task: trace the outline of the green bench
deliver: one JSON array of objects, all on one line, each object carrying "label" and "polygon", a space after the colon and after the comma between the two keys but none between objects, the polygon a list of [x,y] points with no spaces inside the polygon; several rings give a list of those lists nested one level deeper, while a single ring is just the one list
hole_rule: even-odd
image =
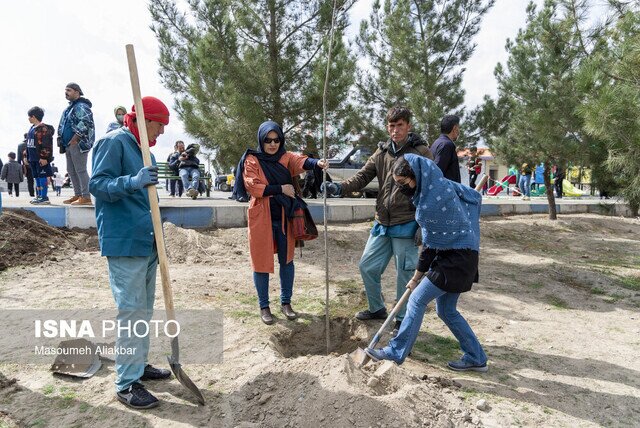
[{"label": "green bench", "polygon": [[[169,162],[157,162],[158,170],[158,178],[161,179],[177,180],[181,180],[181,178],[173,173],[173,172],[169,167]],[[212,178],[210,174],[206,172],[204,164],[199,164],[200,176],[200,181],[204,182],[204,185],[207,197],[210,197],[210,193],[212,185]]]}]

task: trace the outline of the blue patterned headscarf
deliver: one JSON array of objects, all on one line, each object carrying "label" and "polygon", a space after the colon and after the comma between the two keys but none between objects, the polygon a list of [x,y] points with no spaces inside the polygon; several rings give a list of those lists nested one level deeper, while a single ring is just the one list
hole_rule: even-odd
[{"label": "blue patterned headscarf", "polygon": [[416,193],[412,200],[416,208],[416,220],[422,229],[423,239],[423,245],[435,249],[468,249],[479,251],[480,235],[479,221],[482,197],[480,193],[471,188],[445,178],[439,167],[432,161],[424,157],[412,154],[403,155],[414,172],[417,186]]}]

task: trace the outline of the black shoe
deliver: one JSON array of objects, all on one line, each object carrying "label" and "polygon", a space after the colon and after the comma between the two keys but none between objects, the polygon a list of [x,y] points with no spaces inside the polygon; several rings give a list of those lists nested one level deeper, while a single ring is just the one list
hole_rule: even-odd
[{"label": "black shoe", "polygon": [[260,312],[261,316],[261,319],[265,324],[270,325],[274,323],[274,320],[269,307],[265,307],[267,308],[261,308]]},{"label": "black shoe", "polygon": [[297,313],[292,310],[291,304],[282,304],[281,307],[281,312],[285,315],[288,320],[295,320],[297,317]]},{"label": "black shoe", "polygon": [[141,383],[135,382],[127,389],[117,392],[117,399],[121,402],[129,407],[136,409],[149,409],[158,406],[159,402],[157,398],[147,391]]},{"label": "black shoe", "polygon": [[396,337],[399,331],[402,321],[403,320],[396,320],[392,332],[392,337]]},{"label": "black shoe", "polygon": [[143,375],[140,379],[141,381],[154,380],[161,380],[169,378],[171,375],[171,371],[166,369],[156,368],[148,364],[145,366]]},{"label": "black shoe", "polygon": [[361,311],[356,314],[355,317],[360,320],[384,319],[386,319],[388,315],[387,314],[386,308],[383,307],[383,308],[375,312],[371,312],[368,310]]}]

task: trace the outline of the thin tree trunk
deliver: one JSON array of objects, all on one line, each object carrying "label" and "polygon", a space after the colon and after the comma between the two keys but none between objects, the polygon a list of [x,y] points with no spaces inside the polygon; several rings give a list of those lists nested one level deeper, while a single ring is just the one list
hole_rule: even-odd
[{"label": "thin tree trunk", "polygon": [[549,209],[549,220],[557,220],[557,214],[555,200],[554,189],[551,182],[550,178],[550,174],[551,170],[549,161],[544,162],[544,180]]},{"label": "thin tree trunk", "polygon": [[270,0],[268,3],[270,16],[269,29],[269,52],[271,76],[271,89],[273,104],[273,115],[272,120],[276,122],[284,128],[283,119],[282,106],[281,91],[279,79],[279,69],[278,65],[279,55],[279,50],[277,36],[277,24],[276,15],[277,13],[275,0]]}]

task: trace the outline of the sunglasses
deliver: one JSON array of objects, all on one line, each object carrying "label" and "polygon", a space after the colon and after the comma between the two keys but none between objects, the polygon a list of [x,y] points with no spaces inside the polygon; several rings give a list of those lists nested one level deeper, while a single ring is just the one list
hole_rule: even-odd
[{"label": "sunglasses", "polygon": [[266,138],[265,137],[264,144],[280,144],[280,142],[279,138]]}]

